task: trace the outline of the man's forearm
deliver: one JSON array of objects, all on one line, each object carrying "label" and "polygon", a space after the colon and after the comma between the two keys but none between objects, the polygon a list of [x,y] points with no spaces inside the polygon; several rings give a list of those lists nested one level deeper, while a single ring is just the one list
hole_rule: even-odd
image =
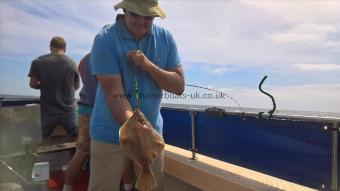
[{"label": "man's forearm", "polygon": [[35,77],[31,77],[30,80],[29,84],[31,88],[36,89],[40,89],[40,81]]},{"label": "man's forearm", "polygon": [[114,118],[117,120],[120,125],[124,124],[133,114],[133,110],[130,105],[126,98],[121,95],[114,94],[109,97],[106,98],[106,101],[112,113]]},{"label": "man's forearm", "polygon": [[156,65],[154,64],[150,61],[151,62],[146,69],[146,70],[149,74],[157,83],[161,88],[167,91],[175,94],[180,95],[183,93],[184,89],[184,78],[181,67],[178,71],[167,71],[160,68]]},{"label": "man's forearm", "polygon": [[169,92],[174,93],[178,95],[182,94],[184,90],[184,76],[182,67],[180,66],[172,70],[167,71],[160,68],[147,58],[142,51],[138,50],[133,50],[135,51],[129,51],[127,54],[127,58],[134,63],[135,66],[140,67],[145,71],[149,73],[149,74],[156,82],[161,88]]},{"label": "man's forearm", "polygon": [[97,76],[96,76],[103,88],[106,101],[107,104],[115,120],[121,125],[133,115],[133,111],[128,101],[124,95],[124,91],[120,75],[99,75]]},{"label": "man's forearm", "polygon": [[37,85],[31,85],[30,87],[34,89],[40,89],[40,84],[35,84]]}]

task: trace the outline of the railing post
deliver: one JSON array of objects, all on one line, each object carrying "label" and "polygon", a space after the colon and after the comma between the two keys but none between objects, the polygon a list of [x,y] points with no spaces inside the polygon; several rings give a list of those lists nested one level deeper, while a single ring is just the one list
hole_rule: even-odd
[{"label": "railing post", "polygon": [[338,189],[338,168],[338,163],[339,159],[338,152],[339,151],[338,144],[338,135],[340,130],[339,128],[339,124],[338,122],[334,122],[333,124],[332,131],[332,173],[331,186],[331,190],[333,191],[337,191]]},{"label": "railing post", "polygon": [[194,111],[190,111],[191,119],[191,149],[190,149],[192,152],[192,156],[191,160],[195,160],[197,159],[196,154],[197,152],[196,143],[195,139],[196,141],[195,125],[195,118],[196,112]]}]

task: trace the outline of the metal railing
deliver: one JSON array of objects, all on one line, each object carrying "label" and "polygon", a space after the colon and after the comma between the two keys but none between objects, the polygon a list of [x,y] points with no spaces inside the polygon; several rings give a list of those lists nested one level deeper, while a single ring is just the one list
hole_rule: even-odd
[{"label": "metal railing", "polygon": [[339,151],[339,147],[338,143],[340,128],[340,118],[332,117],[305,116],[297,115],[290,115],[276,114],[274,115],[263,113],[260,115],[257,113],[250,113],[235,111],[237,112],[227,112],[222,109],[214,108],[210,108],[205,110],[199,109],[191,109],[177,108],[179,107],[173,108],[167,106],[166,109],[174,110],[187,111],[190,116],[191,120],[191,147],[190,149],[192,153],[192,160],[197,160],[196,154],[199,153],[196,143],[197,136],[196,133],[196,116],[197,112],[206,112],[212,115],[221,117],[225,116],[238,116],[244,119],[249,118],[253,118],[273,120],[284,120],[293,121],[312,122],[316,122],[325,124],[324,129],[331,131],[332,143],[331,175],[331,179],[330,190],[334,191],[338,191],[340,188],[338,187],[339,183],[338,184],[339,176],[339,157],[338,155]]}]

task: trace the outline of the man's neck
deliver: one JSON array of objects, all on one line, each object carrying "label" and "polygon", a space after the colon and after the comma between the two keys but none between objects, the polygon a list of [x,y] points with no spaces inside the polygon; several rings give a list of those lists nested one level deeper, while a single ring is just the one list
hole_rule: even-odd
[{"label": "man's neck", "polygon": [[64,54],[64,50],[62,49],[51,49],[51,54],[61,55]]}]

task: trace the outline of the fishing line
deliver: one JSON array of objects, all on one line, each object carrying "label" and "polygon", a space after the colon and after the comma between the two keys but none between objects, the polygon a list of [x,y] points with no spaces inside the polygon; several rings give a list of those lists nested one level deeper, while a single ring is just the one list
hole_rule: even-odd
[{"label": "fishing line", "polygon": [[[134,89],[134,96],[136,100],[137,108],[138,109],[140,108],[140,104],[139,89],[139,84],[137,75],[138,71],[137,73],[137,68],[138,67],[134,66],[134,64],[130,58],[128,58],[128,60],[129,64],[133,66],[134,67],[133,70],[134,79],[133,83]],[[139,51],[138,49],[137,51]]]},{"label": "fishing line", "polygon": [[234,98],[223,92],[219,91],[213,89],[200,86],[191,84],[185,84],[185,86],[192,87],[196,88],[203,89],[215,92],[225,96],[235,103],[242,112],[244,112],[243,109],[243,108]]},{"label": "fishing line", "polygon": [[138,84],[138,80],[136,76],[135,75],[134,82],[134,94],[136,99],[137,105],[138,110],[140,107],[140,102],[139,93]]}]

